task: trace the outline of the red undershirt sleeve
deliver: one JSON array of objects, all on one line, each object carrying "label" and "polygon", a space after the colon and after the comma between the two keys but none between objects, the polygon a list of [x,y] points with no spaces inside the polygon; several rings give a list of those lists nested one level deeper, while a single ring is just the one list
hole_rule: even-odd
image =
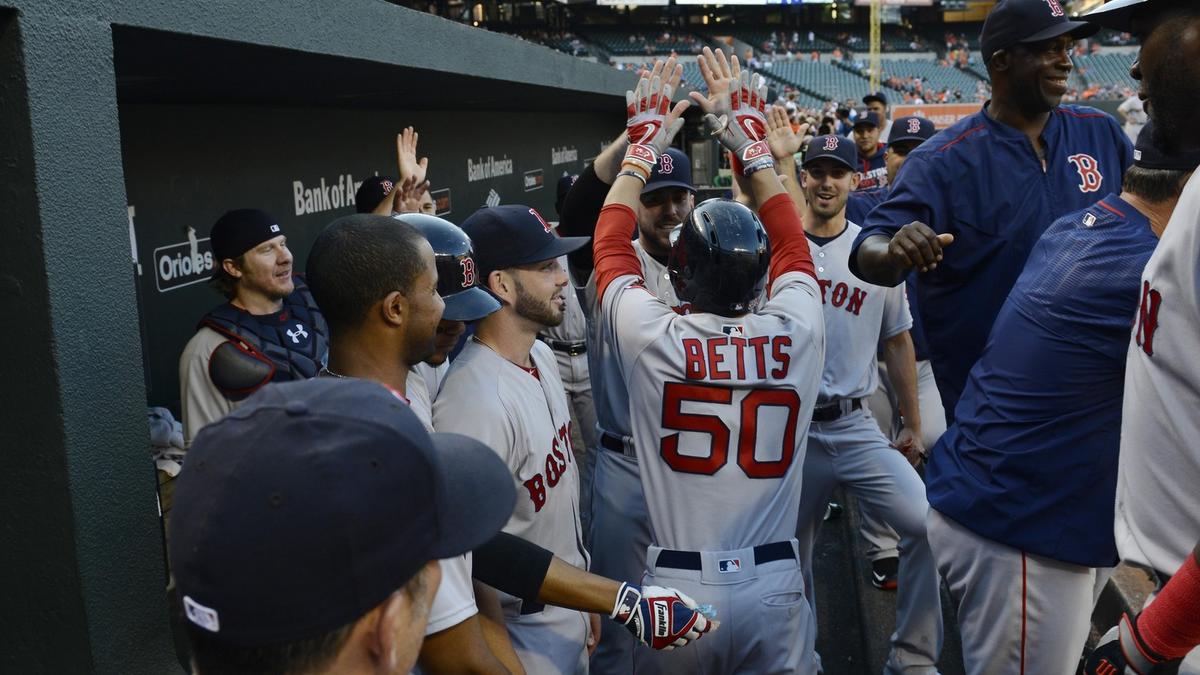
[{"label": "red undershirt sleeve", "polygon": [[632,209],[624,204],[609,204],[601,210],[593,242],[597,299],[602,303],[607,286],[616,279],[622,276],[630,275],[642,277],[641,266],[632,244],[632,236],[636,223],[636,215]]},{"label": "red undershirt sleeve", "polygon": [[772,245],[772,252],[769,272],[768,289],[772,286],[777,278],[788,272],[802,272],[816,278],[815,271],[811,256],[807,239],[804,234],[802,223],[791,197],[784,192],[767,200],[758,211]]}]

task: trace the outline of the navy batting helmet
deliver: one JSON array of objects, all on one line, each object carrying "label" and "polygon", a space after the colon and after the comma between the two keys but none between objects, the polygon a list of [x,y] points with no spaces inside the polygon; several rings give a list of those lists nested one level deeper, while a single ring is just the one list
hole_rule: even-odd
[{"label": "navy batting helmet", "polygon": [[437,289],[445,304],[443,319],[457,321],[471,321],[480,319],[501,308],[500,304],[489,292],[477,286],[478,274],[473,246],[470,238],[461,228],[442,218],[420,213],[409,213],[394,217],[412,226],[423,234],[433,249],[438,277]]},{"label": "navy batting helmet", "polygon": [[765,229],[756,214],[744,205],[727,199],[711,199],[698,204],[673,235],[673,243],[668,262],[669,276],[680,300],[690,303],[696,310],[727,316],[749,312],[751,302],[761,294],[769,266],[771,250]]}]

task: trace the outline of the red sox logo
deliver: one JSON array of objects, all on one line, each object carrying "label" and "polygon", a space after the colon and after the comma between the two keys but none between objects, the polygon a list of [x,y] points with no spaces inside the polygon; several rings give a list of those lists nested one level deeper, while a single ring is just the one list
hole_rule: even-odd
[{"label": "red sox logo", "polygon": [[823,150],[828,151],[836,151],[838,147],[839,142],[838,137],[834,135],[829,135],[825,140]]},{"label": "red sox logo", "polygon": [[1045,0],[1049,6],[1052,16],[1059,17],[1064,16],[1064,11],[1062,6],[1058,0]]},{"label": "red sox logo", "polygon": [[1103,181],[1103,176],[1099,170],[1099,165],[1096,159],[1087,154],[1076,154],[1068,157],[1068,161],[1074,165],[1079,174],[1081,181],[1079,187],[1080,191],[1085,193],[1098,191]]},{"label": "red sox logo", "polygon": [[462,270],[462,279],[461,284],[463,288],[468,288],[474,286],[475,282],[475,265],[473,260],[470,256],[461,258],[460,263]]},{"label": "red sox logo", "polygon": [[535,209],[531,208],[527,211],[532,215],[540,222],[546,233],[552,232],[550,225],[544,219]]},{"label": "red sox logo", "polygon": [[1153,338],[1158,325],[1158,317],[1162,301],[1161,292],[1151,287],[1148,281],[1143,281],[1142,296],[1139,305],[1136,327],[1136,342],[1147,356],[1153,356]]},{"label": "red sox logo", "polygon": [[669,154],[665,153],[661,155],[660,162],[660,174],[671,174],[673,171],[673,159]]},{"label": "red sox logo", "polygon": [[390,194],[394,186],[392,181],[384,179],[386,180],[381,181],[381,186],[385,195]]},{"label": "red sox logo", "polygon": [[912,118],[908,120],[907,127],[907,132],[911,134],[919,133],[920,129],[920,120],[916,118]]}]

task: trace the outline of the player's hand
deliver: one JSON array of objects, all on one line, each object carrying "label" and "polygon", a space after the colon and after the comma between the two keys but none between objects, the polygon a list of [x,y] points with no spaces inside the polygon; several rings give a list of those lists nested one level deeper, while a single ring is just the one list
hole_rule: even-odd
[{"label": "player's hand", "polygon": [[392,208],[395,213],[419,213],[421,209],[421,198],[429,189],[430,185],[429,181],[418,182],[413,176],[402,180],[392,191]]},{"label": "player's hand", "polygon": [[695,91],[689,94],[705,112],[703,123],[709,135],[719,140],[723,146],[732,151],[741,164],[743,173],[747,175],[761,169],[774,168],[774,159],[766,141],[767,133],[765,107],[768,88],[760,75],[742,70],[736,56],[727,62],[722,51],[713,52],[706,49],[698,61],[710,91],[707,97]]},{"label": "player's hand", "polygon": [[611,618],[626,627],[636,639],[656,650],[669,650],[686,645],[718,627],[720,623],[703,613],[692,599],[678,590],[655,586],[638,587],[627,583],[620,588]]},{"label": "player's hand", "polygon": [[1113,627],[1102,637],[1097,646],[1086,660],[1084,668],[1085,675],[1150,675],[1160,671],[1159,666],[1167,662],[1165,658],[1158,655],[1145,644],[1137,630],[1137,618],[1125,614],[1117,626]]},{"label": "player's hand", "polygon": [[925,456],[925,451],[918,432],[905,425],[901,430],[897,437],[891,444],[891,446],[901,452],[914,468],[918,467]]},{"label": "player's hand", "polygon": [[921,273],[934,270],[943,257],[943,249],[953,243],[954,237],[950,234],[939,234],[923,223],[915,221],[903,226],[891,240],[888,247],[888,253],[893,262],[906,269],[916,267]]},{"label": "player's hand", "polygon": [[684,122],[682,114],[691,104],[687,101],[681,101],[671,108],[671,98],[682,76],[682,69],[673,56],[664,61],[656,61],[651,72],[640,78],[634,90],[626,92],[627,112],[627,134],[630,145],[623,161],[645,168],[647,178],[659,157],[667,149]]},{"label": "player's hand", "polygon": [[413,178],[418,185],[426,179],[428,158],[417,159],[416,151],[419,135],[411,126],[405,128],[402,133],[397,135],[398,179],[402,182],[407,178]]},{"label": "player's hand", "polygon": [[787,161],[794,161],[795,154],[800,151],[802,141],[808,129],[808,124],[802,124],[798,132],[793,130],[785,108],[776,105],[771,107],[766,116],[767,134],[767,141],[775,161],[781,164]]},{"label": "player's hand", "polygon": [[587,614],[588,620],[587,650],[589,659],[597,648],[600,640],[602,627],[601,624],[600,615],[594,613]]}]

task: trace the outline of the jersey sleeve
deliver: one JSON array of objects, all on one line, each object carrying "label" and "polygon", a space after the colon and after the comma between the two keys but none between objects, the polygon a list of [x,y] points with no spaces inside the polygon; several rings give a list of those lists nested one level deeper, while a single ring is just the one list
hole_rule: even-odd
[{"label": "jersey sleeve", "polygon": [[903,332],[911,329],[913,322],[906,292],[906,283],[902,283],[896,286],[885,289],[885,298],[880,337],[884,340],[891,338]]},{"label": "jersey sleeve", "polygon": [[890,240],[901,228],[913,221],[922,222],[938,233],[944,233],[946,229],[945,214],[949,211],[943,201],[947,195],[935,171],[935,165],[928,159],[928,153],[919,154],[919,149],[908,157],[887,198],[868,212],[863,223],[858,223],[862,228],[852,245],[848,263],[851,273],[861,278],[857,263],[857,252],[863,241],[873,236],[884,236]]},{"label": "jersey sleeve", "polygon": [[429,611],[429,618],[425,634],[427,636],[446,630],[463,622],[478,612],[473,591],[470,564],[464,555],[439,561],[442,573],[442,577]]},{"label": "jersey sleeve", "polygon": [[641,280],[641,266],[633,247],[631,237],[636,224],[636,215],[631,208],[623,204],[611,204],[602,208],[594,239],[594,247],[596,296],[603,307],[607,287],[616,279],[623,276],[634,276]]},{"label": "jersey sleeve", "polygon": [[212,353],[225,340],[224,336],[208,328],[201,328],[186,345],[179,364],[181,389],[181,408],[185,445],[189,447],[196,434],[205,426],[223,417],[234,409],[235,405],[216,388],[208,373],[209,364]]},{"label": "jersey sleeve", "polygon": [[[457,433],[471,437],[485,444],[498,454],[512,473],[518,472],[521,458],[515,447],[516,437],[512,421],[494,389],[489,392],[486,387],[479,387],[470,382],[454,381],[449,375],[445,385],[434,404],[433,427],[439,432]],[[482,368],[480,363],[462,364]]]},{"label": "jersey sleeve", "polygon": [[759,214],[772,246],[771,259],[768,276],[768,288],[772,288],[776,280],[790,272],[798,272],[806,274],[815,280],[816,276],[807,239],[804,233],[800,217],[790,196],[786,193],[781,193],[767,200],[760,208]]}]

